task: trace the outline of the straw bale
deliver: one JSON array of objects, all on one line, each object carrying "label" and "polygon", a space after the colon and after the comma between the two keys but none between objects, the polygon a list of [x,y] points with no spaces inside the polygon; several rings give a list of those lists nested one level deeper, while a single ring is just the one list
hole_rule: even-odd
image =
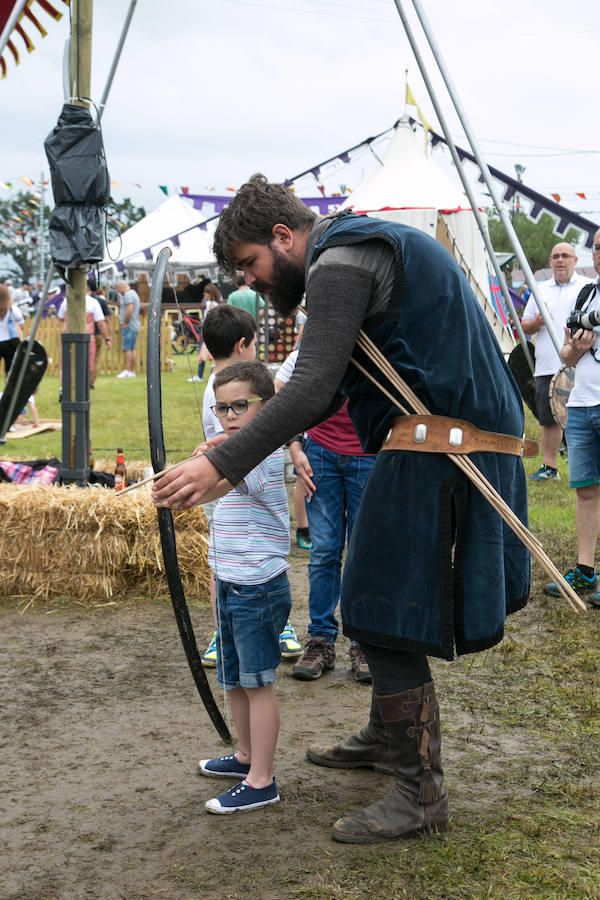
[{"label": "straw bale", "polygon": [[[20,486],[1,484],[0,489],[0,598],[27,598],[44,601],[67,597],[79,601],[118,599],[124,595],[168,598],[168,587],[165,579],[156,511],[151,501],[149,486],[121,497],[114,491],[99,487]],[[175,514],[179,564],[184,588],[189,601],[207,597],[210,573],[207,562],[208,532],[203,510],[199,507]]]}]

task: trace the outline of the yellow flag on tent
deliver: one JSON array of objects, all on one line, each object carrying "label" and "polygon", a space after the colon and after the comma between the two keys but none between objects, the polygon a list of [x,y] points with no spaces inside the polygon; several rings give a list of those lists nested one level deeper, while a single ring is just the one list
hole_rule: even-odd
[{"label": "yellow flag on tent", "polygon": [[407,82],[406,85],[405,103],[416,107],[418,116],[418,117],[425,131],[425,143],[427,143],[428,132],[432,130],[431,127],[423,113],[421,108],[415,98]]}]

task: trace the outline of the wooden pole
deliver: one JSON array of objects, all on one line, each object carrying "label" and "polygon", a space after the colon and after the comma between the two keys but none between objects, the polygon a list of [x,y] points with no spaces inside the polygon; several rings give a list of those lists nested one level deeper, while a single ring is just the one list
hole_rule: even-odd
[{"label": "wooden pole", "polygon": [[[70,81],[71,100],[73,104],[89,108],[89,103],[82,98],[89,98],[91,93],[91,65],[92,43],[93,0],[71,0]],[[66,332],[74,334],[85,334],[86,326],[87,265],[83,268],[69,269],[67,273],[67,290]],[[69,461],[63,459],[63,467],[68,467],[72,470],[77,468],[76,450],[77,444],[77,428],[81,426],[81,420],[73,410],[70,414],[70,433]],[[75,403],[76,398],[76,383],[75,344],[70,344],[69,349],[71,378],[69,402]],[[89,413],[86,440],[86,444],[89,436]],[[89,400],[89,390],[85,400]]]}]

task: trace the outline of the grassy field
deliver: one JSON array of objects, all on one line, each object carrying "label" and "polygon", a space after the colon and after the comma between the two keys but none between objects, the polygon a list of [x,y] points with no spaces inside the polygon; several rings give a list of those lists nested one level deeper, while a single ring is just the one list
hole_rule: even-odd
[{"label": "grassy field", "polygon": [[[95,457],[112,460],[118,446],[123,446],[126,459],[149,459],[149,445],[147,417],[146,380],[142,375],[132,379],[118,379],[114,376],[99,376],[95,389],[91,391],[90,428],[91,444]],[[177,358],[175,371],[162,373],[163,425],[169,461],[174,462],[189,456],[193,449],[203,439],[201,423],[202,398],[205,382],[200,384],[188,383],[187,379],[196,372],[196,357],[190,357],[191,374],[185,357]],[[2,455],[11,459],[40,459],[61,456],[61,432],[46,432],[29,438],[11,440],[9,433]],[[57,376],[45,376],[35,399],[40,418],[61,420],[61,409],[59,401],[59,380]]]}]

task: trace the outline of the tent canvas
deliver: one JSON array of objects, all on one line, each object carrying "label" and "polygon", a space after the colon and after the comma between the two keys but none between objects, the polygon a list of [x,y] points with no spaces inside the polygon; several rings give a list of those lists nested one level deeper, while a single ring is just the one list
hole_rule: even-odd
[{"label": "tent canvas", "polygon": [[192,281],[202,273],[216,279],[218,270],[211,247],[213,234],[201,227],[205,221],[204,216],[189,203],[177,195],[168,198],[154,210],[110,243],[101,268],[105,274],[109,274],[112,267],[114,279],[120,277],[117,273],[151,272],[159,252],[165,246],[170,246],[172,250],[170,265],[174,273],[186,273]]},{"label": "tent canvas", "polygon": [[396,125],[393,137],[381,163],[344,202],[343,208],[409,225],[427,233],[445,245],[455,258],[467,276],[471,285],[503,352],[507,354],[515,347],[515,341],[502,307],[498,311],[497,300],[491,293],[492,270],[476,220],[465,194],[432,160],[425,155],[407,116],[403,116]]}]

